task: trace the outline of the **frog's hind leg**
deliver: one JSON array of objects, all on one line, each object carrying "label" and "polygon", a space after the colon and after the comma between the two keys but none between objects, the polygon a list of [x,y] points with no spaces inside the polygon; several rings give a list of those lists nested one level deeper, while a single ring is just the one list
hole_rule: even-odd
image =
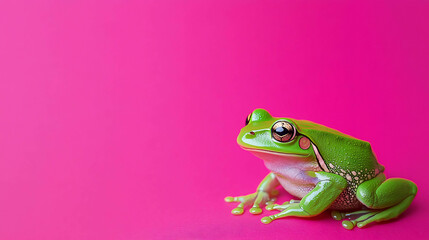
[{"label": "frog's hind leg", "polygon": [[412,182],[408,180],[399,178],[392,178],[385,181],[386,178],[383,172],[376,177],[363,183],[357,187],[357,199],[369,208],[367,213],[360,212],[364,214],[349,223],[354,224],[352,226],[347,222],[343,220],[343,226],[349,229],[353,228],[355,225],[360,228],[363,227],[372,222],[381,222],[396,218],[409,207],[417,192],[417,186]]}]

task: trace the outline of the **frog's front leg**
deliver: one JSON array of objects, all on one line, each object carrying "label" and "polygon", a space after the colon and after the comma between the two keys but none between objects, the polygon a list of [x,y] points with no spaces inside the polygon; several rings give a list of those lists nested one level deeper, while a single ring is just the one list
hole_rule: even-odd
[{"label": "frog's front leg", "polygon": [[298,202],[289,203],[285,204],[285,210],[277,214],[262,218],[261,221],[267,224],[273,221],[273,220],[289,216],[304,217],[310,217],[315,216],[321,213],[330,207],[330,206],[347,186],[347,181],[342,177],[338,175],[332,173],[322,172],[309,172],[310,177],[312,175],[320,179],[316,186],[300,201]]},{"label": "frog's front leg", "polygon": [[244,212],[244,207],[253,204],[253,205],[249,212],[253,214],[260,214],[262,211],[259,204],[270,203],[273,201],[272,197],[277,195],[278,191],[275,189],[279,184],[279,183],[274,173],[271,172],[263,179],[257,188],[257,191],[254,193],[242,196],[233,197],[229,196],[225,198],[225,202],[239,202],[239,205],[230,212],[235,215],[240,215]]}]

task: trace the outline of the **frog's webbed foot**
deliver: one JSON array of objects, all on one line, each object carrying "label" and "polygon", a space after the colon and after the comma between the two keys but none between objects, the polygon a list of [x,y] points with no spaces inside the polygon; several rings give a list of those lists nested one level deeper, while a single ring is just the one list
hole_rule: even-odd
[{"label": "frog's webbed foot", "polygon": [[248,211],[252,214],[260,214],[262,213],[262,209],[260,207],[261,204],[272,205],[275,200],[274,196],[278,196],[278,190],[274,190],[269,193],[263,191],[259,191],[254,193],[242,196],[233,197],[229,196],[225,198],[225,202],[239,202],[238,206],[231,211],[231,213],[235,215],[239,215],[243,214],[244,210],[244,207],[252,205],[252,208]]},{"label": "frog's webbed foot", "polygon": [[342,222],[342,226],[346,229],[350,230],[354,228],[355,226],[362,227],[369,223],[369,222],[376,221],[376,219],[375,219],[371,221],[375,216],[382,212],[382,210],[373,210],[367,209],[369,210],[363,210],[352,212],[345,213],[343,212],[333,211],[331,212],[331,216],[336,220],[340,220],[347,219],[343,221]]}]

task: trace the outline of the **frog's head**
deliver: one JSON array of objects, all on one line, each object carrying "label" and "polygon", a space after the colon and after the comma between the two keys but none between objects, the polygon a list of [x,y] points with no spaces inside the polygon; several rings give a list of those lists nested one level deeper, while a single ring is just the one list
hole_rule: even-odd
[{"label": "frog's head", "polygon": [[296,158],[316,159],[315,151],[309,138],[301,134],[295,120],[288,118],[274,118],[265,109],[257,109],[247,116],[246,125],[241,130],[237,140],[238,144],[244,149],[251,152],[261,159],[266,160],[272,159],[273,157],[282,159],[287,158]]}]

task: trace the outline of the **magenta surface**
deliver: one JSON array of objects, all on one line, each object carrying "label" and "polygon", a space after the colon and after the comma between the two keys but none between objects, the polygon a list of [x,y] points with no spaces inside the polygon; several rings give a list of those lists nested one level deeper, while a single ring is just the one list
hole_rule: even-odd
[{"label": "magenta surface", "polygon": [[[337,1],[162,1],[25,1],[2,1],[0,7],[0,239],[253,239],[421,239],[429,237],[427,223],[429,182],[427,178],[429,162],[428,144],[429,56],[429,1],[360,1],[356,3]],[[260,221],[261,217],[246,213],[239,217],[229,214],[234,205],[222,202],[225,196],[246,194],[254,191],[258,183],[268,172],[261,161],[238,147],[236,137],[248,114],[257,107],[266,108],[274,115],[315,121],[372,143],[373,148],[389,177],[405,177],[417,183],[420,191],[409,210],[399,219],[386,224],[372,225],[365,229],[346,230],[327,214],[311,219],[286,218],[264,226]],[[291,197],[283,192],[280,202]]]}]

